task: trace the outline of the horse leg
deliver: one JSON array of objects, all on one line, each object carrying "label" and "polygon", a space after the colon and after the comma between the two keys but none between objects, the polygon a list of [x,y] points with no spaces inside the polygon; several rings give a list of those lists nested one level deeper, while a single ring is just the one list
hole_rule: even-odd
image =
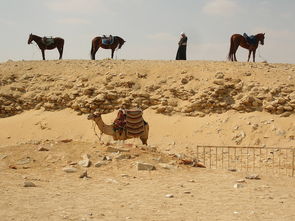
[{"label": "horse leg", "polygon": [[251,55],[252,51],[250,49],[249,51],[248,58],[248,62],[249,62]]},{"label": "horse leg", "polygon": [[63,47],[58,47],[59,55],[60,53],[59,60],[63,59],[62,58],[63,52]]},{"label": "horse leg", "polygon": [[43,49],[41,49],[42,55],[43,60],[45,60],[45,50]]},{"label": "horse leg", "polygon": [[111,59],[112,58],[113,60],[114,50],[115,49],[112,49]]},{"label": "horse leg", "polygon": [[253,62],[255,62],[255,58],[256,50],[254,50],[253,53]]},{"label": "horse leg", "polygon": [[100,47],[93,46],[91,52],[91,59],[94,60],[95,60],[95,55],[97,51],[99,48]]}]

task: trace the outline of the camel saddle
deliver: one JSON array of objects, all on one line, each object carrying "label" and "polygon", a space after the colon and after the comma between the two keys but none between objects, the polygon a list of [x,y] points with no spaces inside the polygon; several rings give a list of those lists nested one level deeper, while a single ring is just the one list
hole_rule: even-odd
[{"label": "camel saddle", "polygon": [[143,113],[141,109],[132,109],[128,110],[124,109],[125,110],[121,109],[122,110],[119,110],[117,117],[114,122],[113,125],[115,131],[118,130],[122,132],[125,131],[127,136],[137,136],[143,133],[144,131],[144,126],[146,123],[142,117]]}]

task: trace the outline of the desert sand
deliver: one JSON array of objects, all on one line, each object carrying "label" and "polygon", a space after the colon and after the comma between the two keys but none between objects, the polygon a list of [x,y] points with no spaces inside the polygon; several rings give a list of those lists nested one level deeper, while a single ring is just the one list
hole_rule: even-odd
[{"label": "desert sand", "polygon": [[[233,172],[223,169],[200,168],[181,164],[180,156],[193,157],[197,146],[206,145],[252,147],[295,148],[295,65],[283,64],[199,61],[152,61],[104,60],[98,61],[76,60],[65,60],[61,61],[10,61],[0,64],[0,220],[193,220],[295,220],[295,192],[294,177],[254,171],[239,171]],[[87,121],[87,114],[97,112],[101,113],[106,124],[112,124],[120,107],[132,108],[138,106],[144,110],[144,118],[150,125],[148,146],[143,146],[138,138],[122,142],[114,142],[110,136],[102,135],[92,121]],[[142,171],[137,169],[138,162],[147,163],[156,166],[154,171]],[[245,176],[259,173],[260,180],[247,180]],[[86,158],[91,162],[86,167],[79,163]],[[36,187],[24,187],[24,182],[32,182]],[[76,169],[73,173],[68,173],[63,170],[68,167]],[[87,176],[79,178],[86,170]]]}]

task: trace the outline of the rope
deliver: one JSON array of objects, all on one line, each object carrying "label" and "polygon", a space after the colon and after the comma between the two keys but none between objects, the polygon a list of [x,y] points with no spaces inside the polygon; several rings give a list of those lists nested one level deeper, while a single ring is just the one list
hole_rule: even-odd
[{"label": "rope", "polygon": [[95,125],[94,121],[92,121],[92,127],[96,136],[97,136],[100,142],[101,142],[101,137],[102,139],[103,132],[100,133],[100,135],[98,135],[95,129],[96,123]]}]

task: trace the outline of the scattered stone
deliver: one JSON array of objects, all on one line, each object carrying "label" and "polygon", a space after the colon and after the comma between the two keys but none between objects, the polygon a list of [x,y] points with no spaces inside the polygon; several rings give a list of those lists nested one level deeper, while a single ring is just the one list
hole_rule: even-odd
[{"label": "scattered stone", "polygon": [[106,150],[106,152],[116,153],[119,152],[128,152],[131,150],[126,149],[122,149],[116,148],[109,146],[108,146]]},{"label": "scattered stone", "polygon": [[228,171],[233,172],[237,172],[237,169],[233,168],[229,168]]},{"label": "scattered stone", "polygon": [[193,180],[188,180],[188,182],[196,183],[195,182],[197,181]]},{"label": "scattered stone", "polygon": [[130,176],[127,174],[121,174],[121,177],[128,178]]},{"label": "scattered stone", "polygon": [[244,178],[248,179],[252,179],[259,180],[261,179],[259,175],[257,174],[252,174],[254,175],[249,175]]},{"label": "scattered stone", "polygon": [[174,195],[172,194],[166,194],[165,197],[168,198],[174,198]]},{"label": "scattered stone", "polygon": [[282,117],[288,117],[293,113],[289,111],[287,111],[283,113],[279,116]]},{"label": "scattered stone", "polygon": [[62,169],[64,172],[69,173],[73,173],[77,172],[77,169],[73,167],[66,167]]},{"label": "scattered stone", "polygon": [[240,188],[243,188],[244,186],[244,185],[240,183],[236,183],[235,185],[234,183],[234,188],[238,188],[236,189]]},{"label": "scattered stone", "polygon": [[182,78],[181,81],[182,84],[187,84],[189,82],[188,79],[184,78]]},{"label": "scattered stone", "polygon": [[159,163],[158,165],[163,168],[166,169],[176,169],[176,166],[170,164],[164,163]]},{"label": "scattered stone", "polygon": [[189,191],[185,191],[184,194],[191,194],[191,192]]},{"label": "scattered stone", "polygon": [[26,157],[22,159],[21,159],[16,162],[16,164],[20,165],[29,164],[31,162],[31,158],[30,157]]},{"label": "scattered stone", "polygon": [[37,150],[40,151],[48,151],[50,150],[44,147],[41,147]]},{"label": "scattered stone", "polygon": [[107,162],[103,161],[100,161],[94,164],[95,167],[100,167],[104,165],[107,165]]},{"label": "scattered stone", "polygon": [[224,73],[222,72],[218,72],[215,74],[215,78],[218,79],[223,79],[224,77]]},{"label": "scattered stone", "polygon": [[64,140],[60,140],[60,142],[64,143],[68,143],[74,141],[71,139],[62,139]]},{"label": "scattered stone", "polygon": [[120,160],[127,159],[131,159],[131,155],[129,154],[121,154],[116,157],[115,158],[115,159]]},{"label": "scattered stone", "polygon": [[196,167],[205,168],[207,167],[203,164],[204,163],[199,162],[198,161],[195,165]]},{"label": "scattered stone", "polygon": [[10,165],[9,168],[12,169],[17,169],[17,167],[13,165]]},{"label": "scattered stone", "polygon": [[29,181],[25,181],[23,186],[26,187],[36,187],[36,186],[33,182]]},{"label": "scattered stone", "polygon": [[80,178],[85,178],[83,177],[88,178],[89,178],[87,172],[87,170],[83,172],[79,177]]},{"label": "scattered stone", "polygon": [[235,182],[239,183],[246,183],[245,179],[240,179]]},{"label": "scattered stone", "polygon": [[146,163],[143,163],[137,162],[137,170],[149,170],[147,171],[155,170],[156,169],[154,165]]},{"label": "scattered stone", "polygon": [[6,159],[5,158],[9,155],[4,154],[0,154],[0,160]]},{"label": "scattered stone", "polygon": [[89,167],[91,163],[92,162],[88,159],[84,159],[80,161],[79,160],[78,164],[83,167]]},{"label": "scattered stone", "polygon": [[105,182],[109,183],[118,184],[119,182],[118,181],[114,179],[109,178],[105,180],[107,181]]}]

